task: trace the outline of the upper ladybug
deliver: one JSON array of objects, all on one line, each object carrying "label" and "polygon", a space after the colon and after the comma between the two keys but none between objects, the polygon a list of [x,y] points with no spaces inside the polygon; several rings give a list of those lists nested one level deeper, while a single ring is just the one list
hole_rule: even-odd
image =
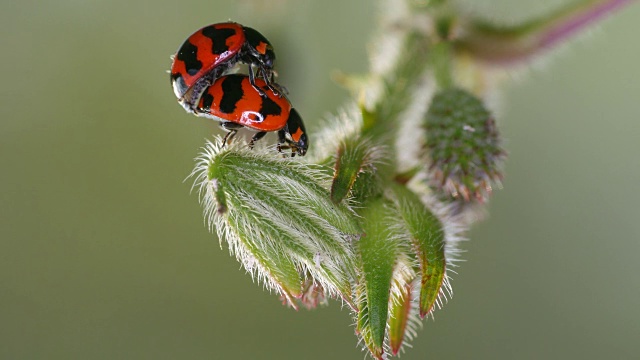
[{"label": "upper ladybug", "polygon": [[264,91],[255,85],[255,75],[253,67],[257,67],[261,76],[266,82],[268,87],[276,92],[280,92],[279,88],[274,82],[273,66],[275,59],[273,48],[269,41],[257,31],[234,22],[212,24],[202,28],[188,37],[173,57],[173,62],[170,70],[172,87],[179,103],[184,107],[187,112],[194,113],[197,101],[204,89],[211,84],[226,71],[237,63],[241,62],[249,65],[249,74],[250,82],[264,98]]}]

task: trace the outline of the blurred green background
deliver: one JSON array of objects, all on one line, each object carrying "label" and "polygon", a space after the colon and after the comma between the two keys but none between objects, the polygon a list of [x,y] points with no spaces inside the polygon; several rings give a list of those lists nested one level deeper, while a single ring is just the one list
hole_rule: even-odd
[{"label": "blurred green background", "polygon": [[[316,120],[340,107],[349,94],[330,80],[332,70],[363,74],[368,68],[366,48],[375,25],[376,7],[371,0],[291,1],[107,1],[102,0],[4,1],[0,5],[0,33],[2,81],[0,136],[0,359],[362,359],[348,311],[336,304],[310,312],[287,309],[248,277],[204,226],[196,193],[190,193],[191,180],[184,181],[204,140],[219,130],[214,123],[187,115],[176,102],[166,73],[173,53],[188,34],[207,24],[231,19],[259,29],[276,46],[280,78],[313,134]],[[628,7],[527,74],[512,73],[515,82],[507,87],[499,120],[510,156],[503,190],[497,192],[490,205],[490,218],[472,229],[463,262],[453,280],[455,297],[423,327],[404,359],[628,359],[640,357],[640,218],[639,213],[640,155],[640,50],[634,37],[640,29],[640,5]],[[522,19],[566,3],[561,1],[534,3],[467,0],[472,9],[497,19]]]}]

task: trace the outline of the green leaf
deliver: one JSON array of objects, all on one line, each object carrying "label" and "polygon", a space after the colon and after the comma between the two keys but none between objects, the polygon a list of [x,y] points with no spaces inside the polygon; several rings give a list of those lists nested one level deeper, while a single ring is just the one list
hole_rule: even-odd
[{"label": "green leaf", "polygon": [[373,356],[380,358],[384,352],[383,348],[386,326],[389,313],[388,307],[390,298],[391,281],[398,254],[397,247],[397,240],[388,221],[386,201],[382,198],[368,203],[360,212],[363,218],[362,225],[365,233],[357,243],[357,249],[361,273],[359,280],[360,292],[362,296],[357,299],[359,312],[358,329],[366,344]]},{"label": "green leaf", "polygon": [[366,172],[372,173],[375,169],[374,162],[377,160],[379,151],[369,142],[359,137],[346,139],[340,144],[337,152],[333,180],[331,188],[331,199],[336,203],[342,201],[349,193],[359,175]]},{"label": "green leaf", "polygon": [[411,312],[411,302],[412,288],[410,284],[406,284],[403,288],[399,289],[400,293],[395,302],[390,305],[389,332],[389,341],[391,350],[393,355],[397,355],[399,352],[403,344],[406,332],[408,328]]},{"label": "green leaf", "polygon": [[321,184],[328,182],[328,178],[317,170],[289,159],[282,159],[276,154],[268,151],[248,150],[237,145],[220,149],[221,139],[214,144],[210,142],[200,158],[197,170],[206,217],[212,227],[216,228],[220,240],[226,240],[231,251],[247,270],[254,274],[269,287],[284,295],[292,306],[296,306],[289,297],[301,298],[303,294],[303,283],[308,275],[325,290],[329,296],[340,297],[352,306],[351,281],[355,275],[354,255],[351,242],[361,234],[356,215],[346,204],[335,204],[330,200],[329,193]]},{"label": "green leaf", "polygon": [[420,316],[424,317],[431,312],[441,292],[446,275],[445,247],[443,226],[440,221],[422,202],[416,194],[401,186],[394,186],[394,192],[396,199],[395,203],[402,218],[405,227],[418,260],[421,279],[420,302]]},{"label": "green leaf", "polygon": [[[293,307],[297,308],[293,298],[300,298],[303,292],[302,285],[303,280],[297,269],[297,265],[277,246],[272,247],[266,246],[253,236],[252,231],[249,227],[256,226],[264,226],[267,221],[259,212],[250,212],[254,217],[254,222],[250,224],[240,217],[234,216],[236,212],[229,212],[227,218],[229,228],[234,230],[237,243],[233,251],[238,259],[244,263],[247,270],[253,274],[257,273],[258,277],[270,287],[276,289]],[[286,235],[265,227],[263,231],[264,236],[272,236],[281,237]],[[242,205],[233,202],[232,209]],[[219,228],[225,227],[220,223]]]}]

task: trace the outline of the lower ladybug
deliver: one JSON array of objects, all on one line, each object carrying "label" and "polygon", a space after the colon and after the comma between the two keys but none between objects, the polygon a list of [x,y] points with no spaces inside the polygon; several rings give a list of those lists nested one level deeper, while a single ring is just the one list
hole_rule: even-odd
[{"label": "lower ladybug", "polygon": [[309,142],[302,119],[298,113],[291,105],[287,98],[277,94],[261,79],[254,79],[256,84],[266,96],[262,96],[260,92],[252,85],[250,80],[246,75],[235,74],[219,77],[215,82],[205,89],[195,109],[196,115],[214,119],[221,122],[221,127],[230,132],[225,136],[223,144],[237,134],[237,130],[244,127],[258,131],[252,138],[249,144],[250,148],[268,132],[278,131],[278,152],[290,147],[293,156],[297,155],[304,156],[307,151]]},{"label": "lower ladybug", "polygon": [[203,90],[212,83],[227,70],[239,62],[249,65],[249,81],[264,98],[265,92],[257,86],[255,80],[254,66],[258,68],[259,73],[271,90],[280,92],[281,88],[275,87],[273,66],[275,59],[275,54],[271,43],[261,34],[257,31],[234,22],[227,22],[209,25],[200,29],[188,37],[172,58],[173,60],[170,72],[171,83],[175,94],[179,102],[187,112],[193,113],[199,97]]}]

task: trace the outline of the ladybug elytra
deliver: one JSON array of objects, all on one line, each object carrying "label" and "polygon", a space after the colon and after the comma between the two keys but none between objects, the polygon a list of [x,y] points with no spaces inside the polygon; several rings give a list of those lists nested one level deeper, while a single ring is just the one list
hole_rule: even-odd
[{"label": "ladybug elytra", "polygon": [[[274,92],[263,79],[255,77],[253,86],[249,77],[245,75],[233,74],[219,77],[209,86],[205,88],[194,111],[196,115],[213,119],[221,122],[221,126],[229,132],[224,139],[224,143],[235,135],[238,129],[245,127],[258,132],[251,138],[250,147],[269,132],[278,131],[278,152],[289,147],[292,151],[292,156],[298,155],[305,156],[309,143],[302,119],[298,113],[291,105],[287,98]],[[260,92],[255,88],[260,88]]]},{"label": "ladybug elytra", "polygon": [[249,65],[249,78],[250,82],[262,96],[266,96],[263,90],[256,85],[254,65],[270,90],[281,93],[281,88],[274,83],[274,74],[273,67],[275,59],[275,54],[272,46],[268,40],[257,31],[234,22],[228,22],[209,25],[200,29],[188,37],[174,56],[170,72],[171,83],[175,94],[179,102],[187,112],[194,113],[197,101],[203,90],[236,64],[240,62]]}]

